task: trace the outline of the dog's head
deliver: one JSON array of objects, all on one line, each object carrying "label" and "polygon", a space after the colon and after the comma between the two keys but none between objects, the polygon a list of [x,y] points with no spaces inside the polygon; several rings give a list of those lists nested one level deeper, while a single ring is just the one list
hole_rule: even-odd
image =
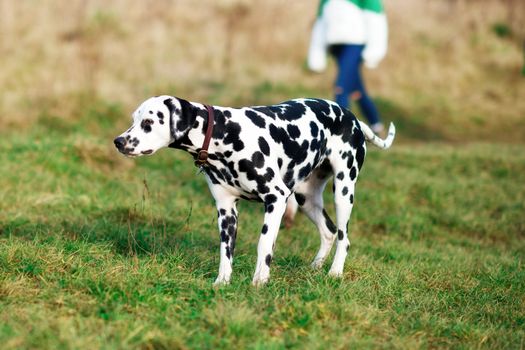
[{"label": "dog's head", "polygon": [[[187,131],[187,126],[182,124],[183,114],[183,110],[181,104],[182,100],[169,96],[159,96],[150,98],[142,103],[135,111],[132,115],[133,120],[133,124],[130,128],[115,139],[114,143],[119,152],[127,156],[133,157],[143,155],[153,154],[160,149],[166,147],[176,140],[182,137]],[[182,127],[178,129],[177,126]]]}]

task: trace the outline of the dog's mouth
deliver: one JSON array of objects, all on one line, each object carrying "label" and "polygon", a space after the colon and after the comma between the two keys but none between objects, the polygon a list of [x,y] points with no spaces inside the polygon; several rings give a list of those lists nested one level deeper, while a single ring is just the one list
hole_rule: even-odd
[{"label": "dog's mouth", "polygon": [[134,149],[132,148],[118,148],[118,151],[125,156],[131,158],[139,156],[141,154],[133,153]]},{"label": "dog's mouth", "polygon": [[129,152],[121,151],[121,153],[125,156],[129,158],[134,158],[139,156],[141,154],[137,154]]},{"label": "dog's mouth", "polygon": [[121,150],[120,152],[127,157],[131,158],[135,158],[140,156],[143,155],[149,155],[153,153],[153,150],[148,150],[142,151],[139,153],[133,153],[130,151],[125,150]]}]

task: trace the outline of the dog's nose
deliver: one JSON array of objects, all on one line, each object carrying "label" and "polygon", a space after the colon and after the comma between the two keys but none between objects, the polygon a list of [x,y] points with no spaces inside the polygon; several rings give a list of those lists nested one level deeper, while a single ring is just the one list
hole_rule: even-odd
[{"label": "dog's nose", "polygon": [[126,139],[123,137],[117,137],[114,141],[114,143],[117,149],[123,149],[126,143]]}]

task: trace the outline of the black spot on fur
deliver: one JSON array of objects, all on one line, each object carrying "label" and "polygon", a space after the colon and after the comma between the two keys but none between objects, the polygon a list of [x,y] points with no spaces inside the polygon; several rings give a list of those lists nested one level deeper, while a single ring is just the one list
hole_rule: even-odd
[{"label": "black spot on fur", "polygon": [[143,119],[141,122],[140,126],[142,130],[146,133],[148,133],[152,131],[152,129],[151,125],[154,123],[152,119]]},{"label": "black spot on fur", "polygon": [[275,114],[271,109],[270,107],[264,106],[260,106],[262,107],[258,107],[252,108],[252,109],[258,112],[262,113],[268,117],[272,118],[270,119],[274,119],[276,118]]},{"label": "black spot on fur", "polygon": [[264,173],[263,177],[265,180],[265,181],[269,182],[274,178],[275,174],[275,173],[272,169],[268,167],[266,170],[265,175]]},{"label": "black spot on fur", "polygon": [[317,151],[319,150],[320,144],[318,140],[314,139],[315,140],[311,140],[310,147],[310,151],[313,152],[318,153]]},{"label": "black spot on fur", "polygon": [[324,179],[328,177],[332,172],[332,167],[329,160],[327,159],[325,159],[319,166],[317,169],[318,173],[318,177],[321,179]]},{"label": "black spot on fur", "polygon": [[312,137],[316,138],[318,136],[319,130],[319,129],[316,123],[312,121],[311,123],[310,121],[310,128]]},{"label": "black spot on fur", "polygon": [[258,151],[252,155],[252,161],[255,167],[258,168],[262,168],[264,165],[264,157],[262,153]]},{"label": "black spot on fur", "polygon": [[283,179],[284,182],[289,189],[291,189],[293,188],[295,183],[294,178],[294,173],[293,169],[288,169]]},{"label": "black spot on fur", "polygon": [[305,101],[305,104],[314,111],[319,121],[325,129],[334,131],[332,129],[334,122],[333,117],[330,116],[330,112],[331,110],[330,106],[326,101],[318,99],[310,99]]},{"label": "black spot on fur", "polygon": [[227,144],[232,144],[235,151],[239,151],[243,149],[244,149],[244,144],[240,137],[241,127],[238,123],[233,122],[229,122],[226,126],[226,135],[224,139],[224,144],[229,145]]},{"label": "black spot on fur", "polygon": [[350,196],[350,203],[353,204],[354,202],[354,196],[352,193]]},{"label": "black spot on fur", "polygon": [[306,198],[303,194],[297,193],[295,193],[295,197],[297,202],[300,206],[303,206],[305,204]]},{"label": "black spot on fur", "polygon": [[299,129],[296,125],[290,124],[288,125],[287,126],[287,130],[291,138],[295,139],[299,137],[300,137],[301,134]]},{"label": "black spot on fur", "polygon": [[[215,119],[213,131],[213,138],[216,139],[223,139],[225,135],[226,130],[227,118],[226,120],[227,111],[223,111],[225,112],[218,110],[214,111],[214,119]],[[206,130],[203,124],[203,134],[205,134]],[[204,116],[207,120],[208,118],[207,111]],[[206,127],[207,129],[207,124]]]},{"label": "black spot on fur", "polygon": [[285,192],[278,186],[275,186],[275,189],[283,196],[285,196]]},{"label": "black spot on fur", "polygon": [[361,130],[357,128],[354,128],[353,131],[352,136],[350,141],[352,146],[355,150],[356,148],[356,153],[355,157],[358,164],[358,169],[362,169],[361,168],[364,161],[365,155],[364,141],[365,142],[364,136]]},{"label": "black spot on fur", "polygon": [[235,233],[236,228],[235,224],[229,226],[228,227],[227,231],[229,236],[231,237],[236,234]]},{"label": "black spot on fur", "polygon": [[310,164],[307,164],[307,165],[300,169],[299,174],[299,179],[304,179],[308,177],[311,173],[312,169]]},{"label": "black spot on fur", "polygon": [[259,137],[258,141],[259,147],[262,152],[264,155],[269,156],[270,154],[270,148],[267,142],[263,137]]},{"label": "black spot on fur", "polygon": [[343,172],[339,172],[337,175],[337,179],[339,180],[343,180],[344,178],[344,174]]},{"label": "black spot on fur", "polygon": [[342,108],[340,106],[333,104],[331,106],[334,113],[336,117],[340,117],[343,113]]},{"label": "black spot on fur", "polygon": [[355,153],[355,158],[357,161],[357,166],[360,170],[363,165],[364,160],[365,162],[365,148],[362,146],[358,148],[356,154]]},{"label": "black spot on fur", "polygon": [[350,173],[350,179],[353,181],[356,177],[356,168],[354,167],[352,167]]},{"label": "black spot on fur", "polygon": [[348,188],[345,186],[342,191],[343,196],[346,196],[348,193]]},{"label": "black spot on fur", "polygon": [[271,194],[270,194],[265,197],[265,203],[268,204],[272,204],[276,202],[277,201],[277,197],[275,195]]},{"label": "black spot on fur", "polygon": [[267,187],[268,179],[272,179],[274,175],[272,170],[268,171],[263,175],[259,175],[256,170],[254,164],[251,160],[245,159],[241,159],[239,162],[239,171],[246,173],[248,180],[252,181],[256,181],[257,185],[257,190],[258,194],[264,194],[269,192],[269,188]]},{"label": "black spot on fur", "polygon": [[266,123],[263,117],[262,117],[255,112],[251,110],[247,110],[245,114],[254,124],[260,128],[264,128],[266,127]]},{"label": "black spot on fur", "polygon": [[343,240],[344,236],[344,234],[342,230],[338,230],[338,240]]},{"label": "black spot on fur", "polygon": [[267,224],[264,224],[262,228],[261,232],[263,235],[267,234],[268,230],[268,228]]},{"label": "black spot on fur", "polygon": [[282,120],[291,121],[299,119],[303,116],[306,111],[305,105],[296,101],[288,101],[280,104],[261,108],[255,108],[255,110],[259,111],[268,115],[282,119]]},{"label": "black spot on fur", "polygon": [[348,159],[347,162],[347,168],[352,168],[354,161],[354,157],[351,152],[347,152]]},{"label": "black spot on fur", "polygon": [[323,217],[324,215],[326,225],[330,232],[332,232],[334,235],[337,231],[337,228],[328,215],[328,214],[324,208],[323,210]]},{"label": "black spot on fur", "polygon": [[309,146],[309,142],[305,140],[300,144],[297,142],[291,139],[287,131],[284,129],[271,124],[269,129],[270,131],[270,135],[276,143],[282,144],[284,152],[289,158],[294,160],[298,164],[302,163],[308,155]]},{"label": "black spot on fur", "polygon": [[162,126],[164,123],[164,114],[162,112],[158,111],[157,114],[157,115],[159,119],[159,122]]},{"label": "black spot on fur", "polygon": [[265,262],[268,267],[270,267],[272,261],[272,257],[271,254],[268,254],[265,259]]}]

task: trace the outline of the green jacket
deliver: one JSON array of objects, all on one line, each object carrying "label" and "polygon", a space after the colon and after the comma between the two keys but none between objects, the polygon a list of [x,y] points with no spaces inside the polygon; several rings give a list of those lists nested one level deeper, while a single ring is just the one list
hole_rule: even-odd
[{"label": "green jacket", "polygon": [[366,66],[370,68],[376,67],[385,55],[387,50],[388,29],[386,17],[381,0],[321,0],[318,7],[317,19],[312,32],[312,36],[308,58],[309,67],[315,71],[322,71],[326,66],[326,53],[328,46],[336,44],[344,44],[365,45],[362,56]]},{"label": "green jacket", "polygon": [[[378,13],[384,13],[384,9],[381,0],[344,0],[352,3],[362,10],[366,10]],[[319,4],[317,17],[318,16],[319,17],[322,15],[324,6],[329,0],[321,0]]]}]

